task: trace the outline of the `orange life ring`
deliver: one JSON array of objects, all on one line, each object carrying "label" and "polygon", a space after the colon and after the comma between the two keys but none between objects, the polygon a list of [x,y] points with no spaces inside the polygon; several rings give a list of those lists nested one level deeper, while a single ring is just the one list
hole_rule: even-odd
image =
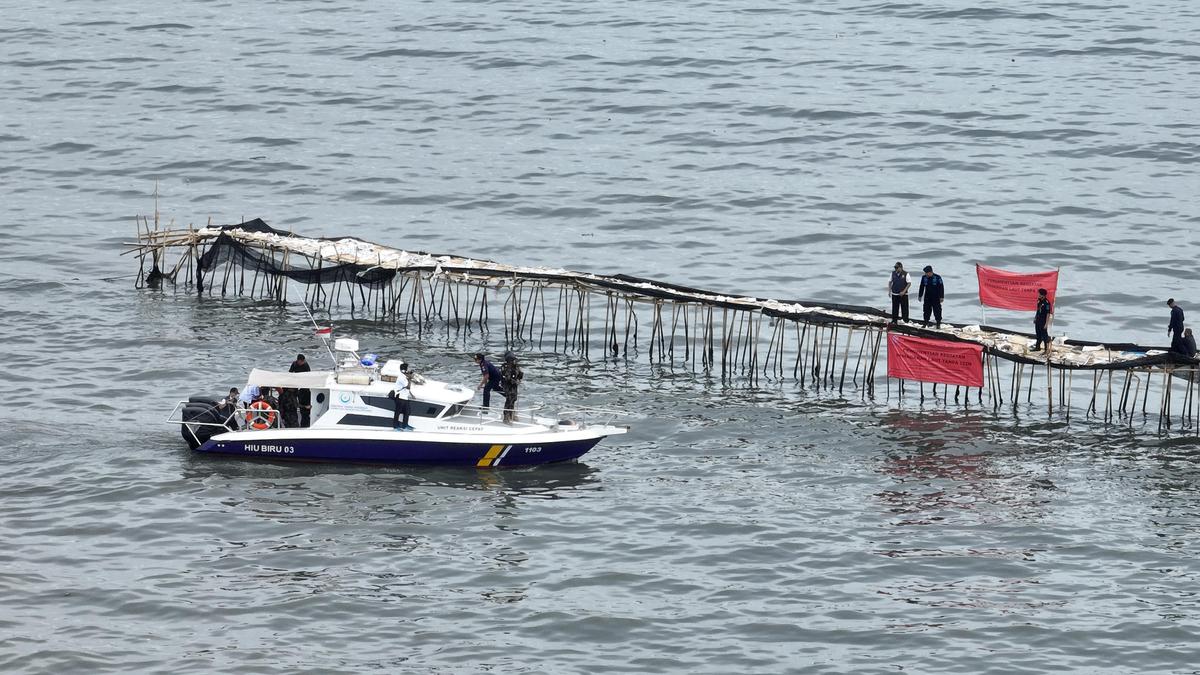
[{"label": "orange life ring", "polygon": [[249,410],[246,414],[245,418],[247,422],[253,429],[262,430],[270,428],[274,423],[276,416],[275,412],[267,402],[262,400],[256,400],[250,404]]}]

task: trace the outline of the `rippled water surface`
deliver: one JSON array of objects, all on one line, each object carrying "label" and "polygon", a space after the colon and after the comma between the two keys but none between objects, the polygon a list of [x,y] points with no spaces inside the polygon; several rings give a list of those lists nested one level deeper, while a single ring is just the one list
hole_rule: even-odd
[{"label": "rippled water surface", "polygon": [[[513,471],[304,466],[197,458],[161,420],[181,394],[221,391],[255,366],[280,367],[313,345],[300,306],[132,289],[134,214],[153,214],[156,180],[164,223],[223,224],[254,216],[307,235],[351,235],[396,246],[599,272],[632,274],[728,292],[881,306],[891,263],[933,264],[948,282],[947,319],[979,322],[972,265],[1063,270],[1055,329],[1083,339],[1165,342],[1166,296],[1197,312],[1200,6],[1183,0],[1097,2],[571,2],[0,2],[0,342],[9,399],[1,408],[0,669],[6,672],[636,672],[1197,673],[1200,498],[1195,436],[1048,419],[1034,406],[1013,413],[814,395],[793,383],[722,381],[701,373],[528,350],[530,401],[562,399],[638,411],[631,434],[605,442],[577,464]],[[470,382],[467,352],[502,349],[503,335],[441,331],[419,335],[344,314],[333,319],[374,352],[401,354],[441,380]],[[1028,316],[989,311],[988,322],[1023,329]]]}]

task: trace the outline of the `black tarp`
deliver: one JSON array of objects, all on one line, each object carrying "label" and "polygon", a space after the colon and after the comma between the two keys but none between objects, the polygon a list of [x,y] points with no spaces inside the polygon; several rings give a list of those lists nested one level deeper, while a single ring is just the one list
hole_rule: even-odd
[{"label": "black tarp", "polygon": [[396,270],[379,268],[373,265],[349,263],[314,268],[286,266],[276,261],[273,256],[264,254],[230,236],[224,231],[236,229],[252,232],[274,234],[286,237],[295,236],[270,227],[259,218],[239,224],[221,227],[222,233],[214,240],[198,262],[198,292],[203,292],[205,273],[227,263],[232,263],[250,271],[258,272],[266,275],[283,276],[304,284],[320,284],[346,282],[359,284],[371,288],[382,288],[390,284],[397,274]]}]

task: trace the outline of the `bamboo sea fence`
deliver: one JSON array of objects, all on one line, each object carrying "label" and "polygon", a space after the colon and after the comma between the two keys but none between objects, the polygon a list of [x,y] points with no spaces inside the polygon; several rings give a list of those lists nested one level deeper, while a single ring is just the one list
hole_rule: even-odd
[{"label": "bamboo sea fence", "polygon": [[289,281],[297,282],[309,307],[328,309],[348,305],[355,314],[422,332],[436,327],[467,332],[501,330],[506,345],[578,354],[585,358],[647,358],[651,363],[684,366],[727,377],[794,381],[806,389],[874,399],[881,380],[890,401],[893,383],[898,400],[926,400],[926,386],[886,378],[887,331],[981,345],[983,352],[984,386],[971,388],[931,385],[928,396],[943,402],[998,410],[1039,405],[1068,421],[1081,408],[1086,419],[1128,425],[1157,418],[1157,430],[1185,429],[1200,435],[1200,384],[1195,361],[1167,351],[1130,344],[1057,339],[1048,355],[1029,352],[1032,335],[994,327],[943,323],[939,329],[912,324],[890,325],[887,313],[871,307],[729,295],[626,275],[602,275],[545,267],[516,266],[480,259],[397,249],[353,238],[311,238],[272,228],[260,219],[224,226],[162,228],[156,219],[138,218],[137,239],[126,252],[140,260],[135,287],[181,286],[206,295],[235,295],[289,302]]}]

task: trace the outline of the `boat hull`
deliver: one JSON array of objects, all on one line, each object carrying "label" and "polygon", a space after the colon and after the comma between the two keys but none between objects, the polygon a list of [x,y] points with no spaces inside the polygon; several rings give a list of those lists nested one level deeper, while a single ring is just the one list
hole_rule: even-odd
[{"label": "boat hull", "polygon": [[513,438],[488,438],[449,440],[438,434],[388,431],[337,435],[298,430],[293,433],[240,431],[215,436],[195,450],[201,453],[295,461],[347,462],[381,464],[436,465],[473,466],[483,468],[507,466],[526,466],[576,460],[609,434],[559,434],[560,438],[547,438],[543,435]]}]

